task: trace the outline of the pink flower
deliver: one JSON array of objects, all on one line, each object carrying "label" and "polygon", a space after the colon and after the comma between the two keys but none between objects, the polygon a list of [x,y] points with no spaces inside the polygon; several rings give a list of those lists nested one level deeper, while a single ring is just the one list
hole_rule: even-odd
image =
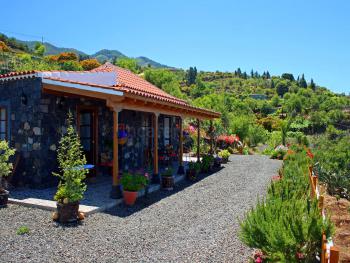
[{"label": "pink flower", "polygon": [[255,263],[262,263],[263,261],[259,255],[255,260]]}]

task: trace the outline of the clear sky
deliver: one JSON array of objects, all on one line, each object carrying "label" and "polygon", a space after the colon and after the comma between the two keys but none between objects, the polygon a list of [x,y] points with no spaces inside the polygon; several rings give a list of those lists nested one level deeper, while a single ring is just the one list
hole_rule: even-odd
[{"label": "clear sky", "polygon": [[0,0],[0,32],[25,40],[39,40],[42,35],[44,40],[63,47],[73,47],[90,54],[104,48],[118,50],[129,56],[146,56],[158,62],[172,66],[184,68],[195,65],[200,70],[210,70],[233,71],[238,67],[249,72],[253,68],[261,73],[266,69],[272,74],[280,74],[284,72],[291,72],[296,76],[304,72],[308,82],[312,76],[316,83],[337,92],[350,93],[350,1],[346,0],[259,0],[240,1],[218,0],[206,1],[174,0],[104,1],[74,0],[38,1]]}]

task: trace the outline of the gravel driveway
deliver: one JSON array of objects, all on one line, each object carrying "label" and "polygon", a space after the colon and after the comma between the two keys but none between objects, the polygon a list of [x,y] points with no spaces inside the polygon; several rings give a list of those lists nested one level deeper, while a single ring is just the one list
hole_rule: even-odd
[{"label": "gravel driveway", "polygon": [[[221,170],[193,184],[186,182],[179,183],[174,192],[159,192],[140,199],[135,207],[129,208],[121,205],[103,213],[98,213],[90,216],[82,223],[76,226],[63,227],[51,221],[50,212],[13,205],[0,210],[0,262],[135,262],[246,262],[251,250],[242,245],[238,238],[239,220],[244,214],[256,201],[258,195],[263,195],[271,177],[275,174],[281,165],[281,161],[271,160],[264,156],[231,156],[231,161]],[[29,227],[31,233],[20,236],[16,234],[16,229],[24,225]]]}]

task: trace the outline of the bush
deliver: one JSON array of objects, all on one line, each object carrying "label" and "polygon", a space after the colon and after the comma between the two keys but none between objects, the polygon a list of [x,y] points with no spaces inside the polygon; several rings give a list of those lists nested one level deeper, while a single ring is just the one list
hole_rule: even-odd
[{"label": "bush", "polygon": [[2,41],[0,41],[0,51],[5,52],[9,52],[10,50],[8,46]]},{"label": "bush", "polygon": [[287,155],[284,164],[282,179],[271,183],[266,198],[258,202],[257,206],[247,213],[246,217],[241,223],[241,228],[240,237],[243,242],[250,247],[260,249],[266,257],[268,262],[299,262],[301,256],[305,262],[313,262],[315,258],[316,254],[320,252],[322,235],[323,231],[329,237],[333,229],[329,219],[323,220],[319,210],[317,200],[310,198],[310,187],[308,175],[308,166],[310,161],[306,155],[305,151],[297,149],[297,153]]},{"label": "bush", "polygon": [[218,154],[219,157],[223,159],[227,159],[226,160],[229,158],[230,154],[231,153],[227,150],[221,150]]},{"label": "bush", "polygon": [[53,199],[61,203],[67,203],[79,201],[83,198],[83,195],[86,190],[86,185],[83,181],[85,178],[88,171],[84,167],[86,161],[79,138],[73,127],[73,118],[71,113],[69,112],[67,122],[68,126],[67,128],[67,132],[61,139],[59,143],[59,147],[57,151],[58,155],[57,157],[59,165],[60,173],[53,173],[53,175],[59,177],[60,180],[57,191]]},{"label": "bush", "polygon": [[74,61],[65,61],[61,66],[62,70],[73,71],[79,71],[83,70],[82,66],[78,63],[80,62]]},{"label": "bush", "polygon": [[29,234],[30,230],[29,227],[25,226],[22,226],[18,228],[16,232],[17,235],[20,235]]},{"label": "bush", "polygon": [[13,167],[12,163],[9,162],[10,157],[14,155],[15,154],[15,150],[10,148],[7,141],[3,140],[0,140],[0,193],[2,193],[4,191],[2,183],[3,179],[3,177],[6,177],[10,175],[12,171]]},{"label": "bush", "polygon": [[91,70],[96,68],[102,65],[95,59],[85,59],[87,60],[80,61],[80,64],[84,70]]}]

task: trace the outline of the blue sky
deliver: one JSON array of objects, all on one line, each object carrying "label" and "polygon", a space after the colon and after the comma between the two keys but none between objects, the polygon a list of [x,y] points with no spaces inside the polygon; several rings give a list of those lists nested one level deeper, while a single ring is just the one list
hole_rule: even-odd
[{"label": "blue sky", "polygon": [[90,54],[103,48],[116,49],[129,56],[146,56],[158,62],[172,66],[186,68],[194,66],[201,70],[211,70],[232,71],[239,67],[248,72],[252,69],[262,72],[267,69],[272,74],[280,74],[284,72],[290,72],[296,75],[303,73],[309,82],[311,76],[317,84],[327,87],[334,91],[350,93],[350,1],[342,0],[337,1],[313,0],[291,0],[277,1],[267,0],[233,1],[225,0],[205,1],[174,0],[120,1],[73,1],[38,1],[0,0],[1,5],[0,32],[26,40],[39,40],[42,35],[44,40],[59,46],[73,47]]}]

